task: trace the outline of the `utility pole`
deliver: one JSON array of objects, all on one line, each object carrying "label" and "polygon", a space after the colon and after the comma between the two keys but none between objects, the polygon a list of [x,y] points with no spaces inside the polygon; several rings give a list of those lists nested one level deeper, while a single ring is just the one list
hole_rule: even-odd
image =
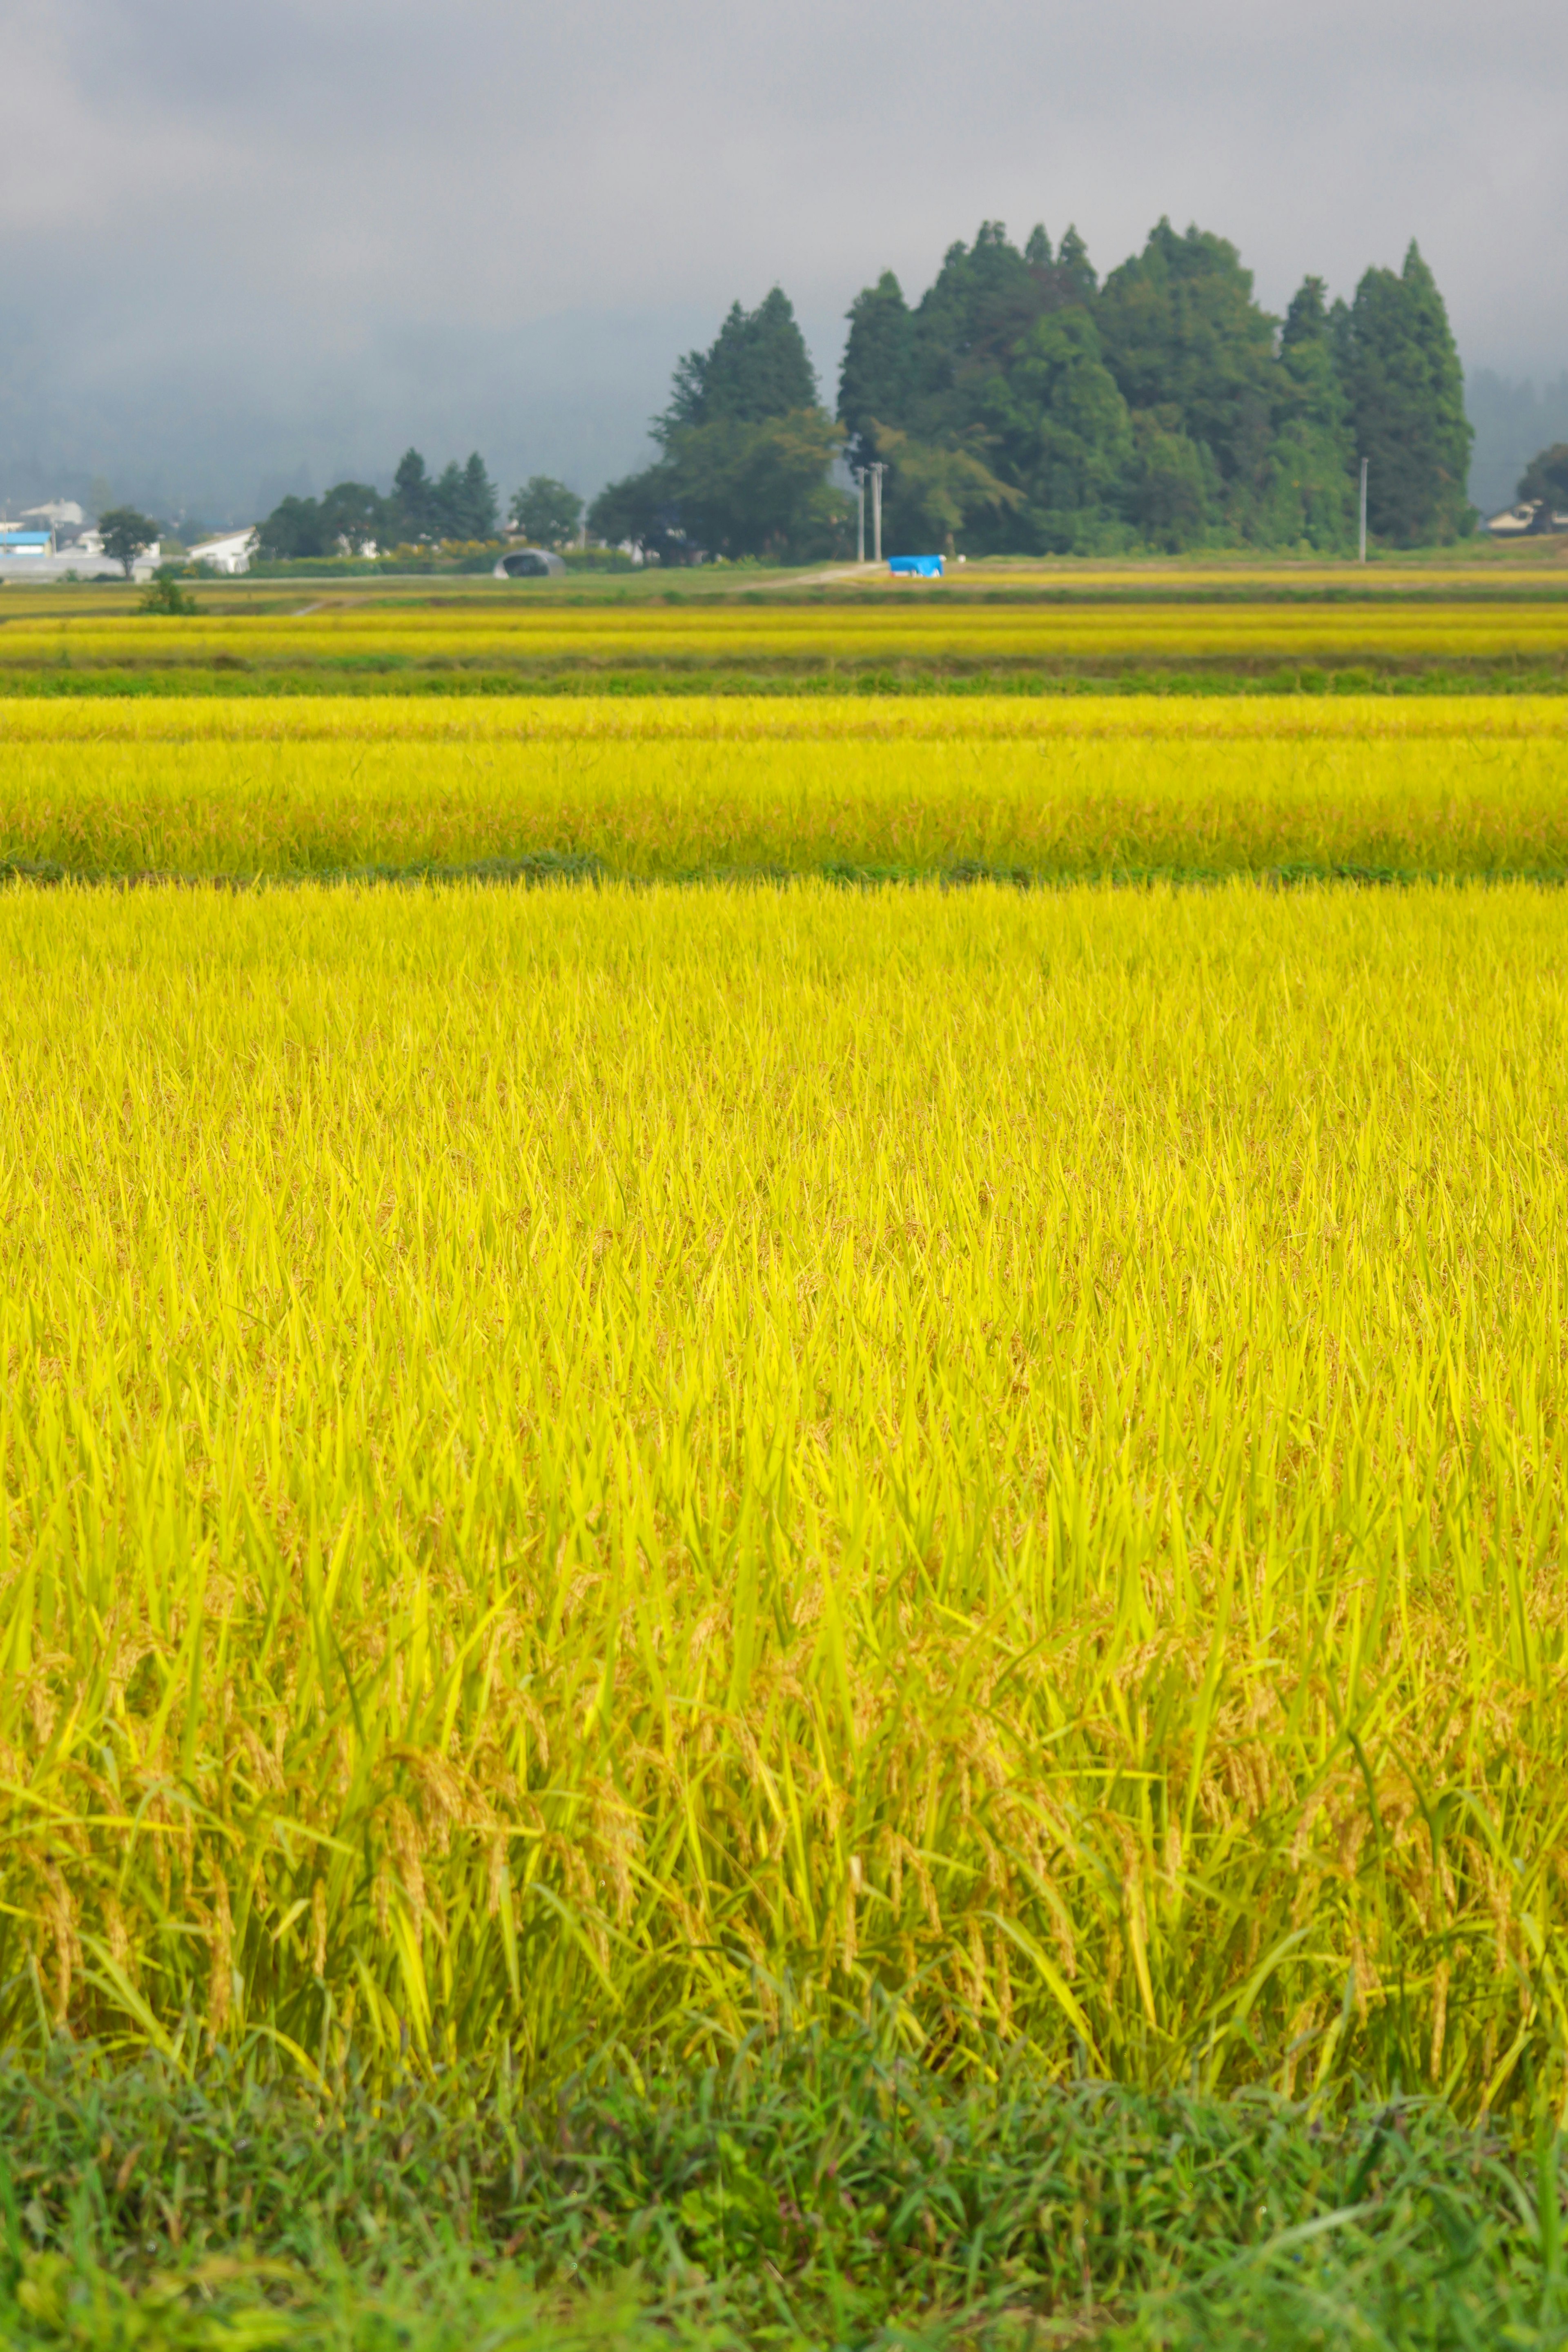
[{"label": "utility pole", "polygon": [[874,562],[879,565],[882,559],[881,530],[883,478],[887,468],[885,463],[875,462],[868,469],[871,477],[874,550]]},{"label": "utility pole", "polygon": [[1361,461],[1360,477],[1359,554],[1361,563],[1365,564],[1367,558],[1367,512],[1368,459],[1363,456]]},{"label": "utility pole", "polygon": [[858,563],[863,565],[866,561],[865,500],[866,470],[864,467],[854,469],[858,487]]}]

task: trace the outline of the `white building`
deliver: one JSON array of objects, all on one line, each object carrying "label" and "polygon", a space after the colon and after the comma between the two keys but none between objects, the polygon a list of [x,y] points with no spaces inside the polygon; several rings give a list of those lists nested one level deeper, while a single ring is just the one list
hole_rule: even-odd
[{"label": "white building", "polygon": [[1558,532],[1568,530],[1568,514],[1549,511],[1543,500],[1521,502],[1488,519],[1484,528],[1493,538],[1509,539]]},{"label": "white building", "polygon": [[[7,554],[0,533],[0,583],[21,582],[36,584],[46,582],[111,580],[122,583],[124,576],[121,565],[105,554],[99,533],[88,530],[77,541],[43,554]],[[135,582],[145,582],[153,576],[161,559],[161,547],[156,541],[134,561],[132,576]]]},{"label": "white building", "polygon": [[215,537],[192,547],[189,551],[190,560],[206,564],[223,574],[235,575],[246,572],[257,550],[258,533],[254,526],[242,530]]},{"label": "white building", "polygon": [[[122,567],[106,553],[98,526],[86,523],[81,507],[73,500],[56,499],[25,510],[8,521],[0,516],[0,583],[26,580],[37,583],[45,581],[123,579]],[[188,551],[188,558],[218,573],[230,576],[246,573],[258,550],[258,533],[254,526],[210,537]],[[149,581],[163,559],[161,543],[155,541],[133,562],[132,578],[138,582]]]}]

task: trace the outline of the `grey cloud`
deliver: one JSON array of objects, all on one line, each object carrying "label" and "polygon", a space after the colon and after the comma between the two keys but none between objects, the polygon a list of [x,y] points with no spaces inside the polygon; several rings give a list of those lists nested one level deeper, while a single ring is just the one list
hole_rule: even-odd
[{"label": "grey cloud", "polygon": [[1135,247],[1162,212],[1231,236],[1277,309],[1309,268],[1347,291],[1369,261],[1396,262],[1415,234],[1446,290],[1468,364],[1555,375],[1568,361],[1561,220],[1568,215],[1568,12],[1538,0],[1506,0],[1484,16],[1453,0],[1334,0],[1308,11],[1212,0],[1026,8],[1015,0],[798,0],[787,10],[672,0],[658,9],[585,0],[569,10],[492,0],[251,0],[243,9],[180,0],[0,0],[9,138],[0,186],[0,266],[12,335],[0,366],[0,492],[17,467],[190,473],[189,497],[240,508],[267,472],[387,466],[411,434],[443,454],[479,442],[499,469],[574,472],[584,488],[636,459],[677,350],[779,278],[796,300],[830,385],[843,310],[858,285],[889,264],[918,291],[949,242],[988,216],[1080,227],[1102,269]]}]

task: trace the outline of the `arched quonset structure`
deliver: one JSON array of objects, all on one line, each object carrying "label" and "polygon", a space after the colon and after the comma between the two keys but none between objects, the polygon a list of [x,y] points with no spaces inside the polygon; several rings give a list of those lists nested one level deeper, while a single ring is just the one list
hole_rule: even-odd
[{"label": "arched quonset structure", "polygon": [[1568,513],[1553,512],[1550,499],[1523,501],[1488,519],[1485,524],[1486,531],[1495,538],[1509,539],[1529,535],[1561,533],[1568,529]]},{"label": "arched quonset structure", "polygon": [[552,551],[531,547],[510,550],[499,559],[494,567],[494,577],[518,580],[539,579],[565,574],[566,567],[562,558]]}]

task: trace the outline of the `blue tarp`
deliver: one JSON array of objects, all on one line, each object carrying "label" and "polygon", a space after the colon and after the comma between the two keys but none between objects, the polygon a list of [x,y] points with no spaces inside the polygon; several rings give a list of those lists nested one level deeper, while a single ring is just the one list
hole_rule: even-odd
[{"label": "blue tarp", "polygon": [[892,574],[927,578],[940,578],[944,576],[944,558],[939,554],[894,557],[889,558],[889,570]]}]

